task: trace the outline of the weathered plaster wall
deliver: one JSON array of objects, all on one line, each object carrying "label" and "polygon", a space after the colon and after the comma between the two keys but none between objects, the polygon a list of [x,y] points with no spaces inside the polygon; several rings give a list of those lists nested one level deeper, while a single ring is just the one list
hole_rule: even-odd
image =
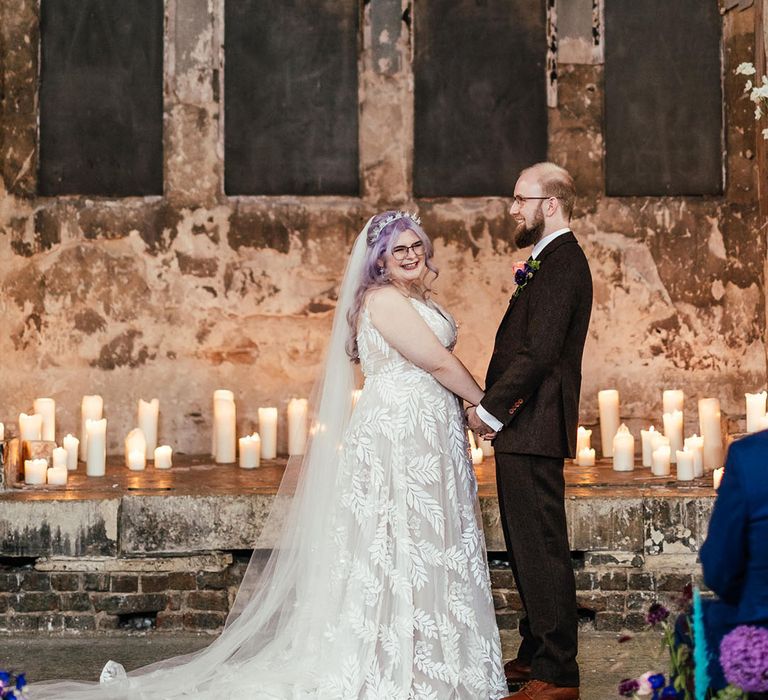
[{"label": "weathered plaster wall", "polygon": [[[457,352],[480,379],[489,356],[495,328],[511,292],[510,263],[523,255],[513,249],[506,199],[488,198],[413,201],[410,195],[413,142],[412,40],[407,0],[382,0],[364,5],[360,84],[361,198],[226,197],[222,193],[222,0],[167,0],[165,103],[165,196],[105,201],[81,197],[43,198],[35,196],[36,148],[37,2],[26,0],[1,6],[2,93],[0,211],[0,420],[10,423],[41,394],[57,399],[60,432],[77,430],[80,395],[100,392],[105,398],[110,450],[117,451],[134,421],[138,397],[161,399],[161,438],[185,453],[208,450],[211,394],[217,386],[235,389],[243,431],[252,426],[258,405],[284,405],[291,396],[307,394],[318,369],[330,325],[337,288],[351,241],[369,215],[389,205],[416,208],[436,242],[439,299],[457,315],[462,329]],[[718,395],[735,429],[743,415],[743,393],[763,387],[766,380],[765,316],[765,229],[757,212],[754,120],[732,68],[754,56],[755,7],[723,15],[727,194],[721,198],[608,198],[603,195],[602,148],[602,70],[597,53],[584,52],[590,62],[559,65],[558,106],[550,110],[550,157],[575,173],[581,197],[573,226],[590,259],[595,281],[595,304],[584,368],[583,419],[595,422],[597,390],[613,384],[622,391],[624,414],[635,422],[660,418],[661,388],[679,386],[688,392],[688,424],[694,425],[696,396]]]}]

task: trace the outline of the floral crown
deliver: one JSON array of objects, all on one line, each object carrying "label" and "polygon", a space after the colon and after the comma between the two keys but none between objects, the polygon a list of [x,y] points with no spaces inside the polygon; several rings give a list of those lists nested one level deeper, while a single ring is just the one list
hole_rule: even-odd
[{"label": "floral crown", "polygon": [[368,243],[372,244],[376,241],[383,230],[390,224],[402,218],[407,218],[417,225],[421,226],[421,221],[417,214],[401,211],[396,211],[395,213],[391,214],[369,231],[368,236]]}]

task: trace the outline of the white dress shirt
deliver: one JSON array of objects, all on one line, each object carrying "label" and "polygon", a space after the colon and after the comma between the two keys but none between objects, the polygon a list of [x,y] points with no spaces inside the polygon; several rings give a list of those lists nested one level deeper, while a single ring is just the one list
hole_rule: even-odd
[{"label": "white dress shirt", "polygon": [[[544,237],[535,244],[531,253],[531,257],[535,260],[547,245],[558,237],[566,233],[570,232],[570,228],[566,227],[558,230]],[[503,423],[483,408],[482,404],[478,404],[476,408],[476,413],[480,419],[496,432],[500,431],[504,427]]]}]

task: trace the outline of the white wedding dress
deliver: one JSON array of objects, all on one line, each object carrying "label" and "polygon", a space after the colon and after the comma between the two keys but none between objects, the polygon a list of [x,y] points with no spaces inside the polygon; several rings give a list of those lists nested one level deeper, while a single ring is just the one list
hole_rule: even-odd
[{"label": "white wedding dress", "polygon": [[[413,365],[384,340],[364,308],[359,319],[358,348],[365,381],[359,400],[338,426],[317,423],[311,462],[324,455],[325,467],[304,472],[294,493],[275,561],[242,585],[234,616],[219,639],[202,652],[149,667],[127,677],[117,663],[107,667],[108,682],[96,686],[63,682],[32,686],[31,698],[178,698],[330,700],[496,700],[507,694],[473,471],[460,401],[425,371]],[[454,346],[457,325],[434,304],[410,300],[445,347]],[[323,446],[323,437],[344,424],[343,438]],[[326,370],[325,384],[342,374]],[[324,415],[337,416],[327,405]]]}]

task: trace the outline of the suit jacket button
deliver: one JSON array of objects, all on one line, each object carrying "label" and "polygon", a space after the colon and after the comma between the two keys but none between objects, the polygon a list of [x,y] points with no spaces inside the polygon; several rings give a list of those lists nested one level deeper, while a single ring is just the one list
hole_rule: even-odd
[{"label": "suit jacket button", "polygon": [[508,411],[508,412],[510,415],[514,414],[515,410],[514,408],[513,408]]}]

